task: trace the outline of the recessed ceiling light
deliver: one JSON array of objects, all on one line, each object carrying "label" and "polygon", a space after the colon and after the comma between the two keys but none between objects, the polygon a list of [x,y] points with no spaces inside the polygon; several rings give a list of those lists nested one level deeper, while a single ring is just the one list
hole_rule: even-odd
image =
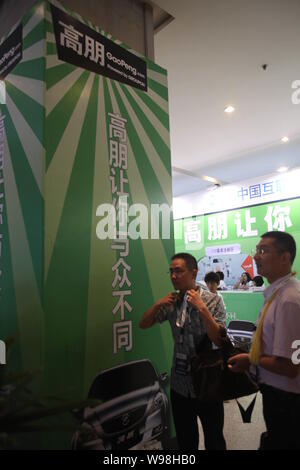
[{"label": "recessed ceiling light", "polygon": [[287,171],[288,169],[288,167],[284,166],[283,166],[279,168],[278,167],[277,172],[282,173]]},{"label": "recessed ceiling light", "polygon": [[289,142],[289,138],[286,136],[285,136],[281,138],[281,141],[285,143]]},{"label": "recessed ceiling light", "polygon": [[229,113],[231,113],[235,111],[235,108],[231,105],[227,106],[224,110],[224,112]]},{"label": "recessed ceiling light", "polygon": [[203,180],[204,180],[214,184],[218,184],[218,182],[215,178],[204,175],[202,176]]}]

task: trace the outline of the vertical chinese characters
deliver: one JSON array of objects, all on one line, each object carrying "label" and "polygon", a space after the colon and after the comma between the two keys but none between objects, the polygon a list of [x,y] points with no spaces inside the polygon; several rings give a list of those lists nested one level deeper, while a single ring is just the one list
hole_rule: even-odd
[{"label": "vertical chinese characters", "polygon": [[116,210],[118,225],[118,230],[114,241],[111,247],[117,254],[117,260],[112,269],[114,276],[112,284],[112,295],[116,302],[111,314],[119,319],[113,323],[113,351],[115,355],[120,350],[131,351],[133,346],[132,335],[132,320],[128,320],[128,316],[132,311],[132,307],[130,304],[130,297],[132,293],[130,280],[128,274],[132,270],[126,259],[129,254],[130,247],[127,229],[128,198],[129,194],[127,186],[128,184],[127,172],[128,166],[128,151],[126,125],[127,120],[116,114],[109,113],[109,162],[111,189],[113,204]]}]

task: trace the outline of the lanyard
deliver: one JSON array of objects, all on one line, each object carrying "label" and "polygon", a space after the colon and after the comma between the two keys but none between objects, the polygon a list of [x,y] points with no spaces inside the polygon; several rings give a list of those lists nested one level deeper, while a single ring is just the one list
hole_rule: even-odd
[{"label": "lanyard", "polygon": [[258,365],[262,351],[262,344],[261,346],[262,340],[263,326],[265,318],[266,315],[281,286],[281,284],[272,294],[266,303],[263,310],[254,336],[253,339],[249,355],[250,361],[253,364]]},{"label": "lanyard", "polygon": [[184,328],[188,306],[187,299],[187,293],[185,293],[182,303],[181,308],[177,307],[177,313],[176,322],[176,326],[182,329]]},{"label": "lanyard", "polygon": [[[183,328],[184,326],[188,311],[189,303],[188,305],[187,298],[187,292],[186,292],[183,298],[181,309],[180,310],[178,306],[177,309],[176,326],[180,328]],[[202,289],[197,287],[197,291],[199,292],[200,298],[201,296]]]},{"label": "lanyard", "polygon": [[191,323],[192,325],[191,316],[189,310],[189,306],[187,302],[187,293],[185,293],[181,308],[177,307],[177,313],[176,326],[180,328],[179,339],[179,345],[182,346],[184,342],[184,335],[185,327],[187,324],[188,332],[188,346],[190,350],[194,351],[195,347],[194,338],[192,332]]}]

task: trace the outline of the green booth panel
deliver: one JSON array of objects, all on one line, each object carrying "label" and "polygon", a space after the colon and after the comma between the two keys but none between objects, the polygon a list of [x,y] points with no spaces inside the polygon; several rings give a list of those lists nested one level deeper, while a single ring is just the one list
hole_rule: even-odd
[{"label": "green booth panel", "polygon": [[227,315],[227,326],[231,320],[246,320],[251,322],[256,323],[258,316],[264,301],[263,293],[259,292],[222,292],[222,296],[226,307]]}]

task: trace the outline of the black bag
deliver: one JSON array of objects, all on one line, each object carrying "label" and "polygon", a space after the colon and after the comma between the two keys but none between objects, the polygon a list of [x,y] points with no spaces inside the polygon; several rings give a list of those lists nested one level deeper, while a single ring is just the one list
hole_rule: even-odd
[{"label": "black bag", "polygon": [[221,345],[220,349],[212,350],[212,343],[206,334],[197,349],[197,354],[191,358],[191,373],[196,394],[198,399],[205,402],[230,400],[253,394],[258,391],[257,385],[253,382],[248,373],[236,373],[231,371],[228,367],[227,362],[230,357],[245,352],[241,349],[234,347],[230,339],[227,335],[225,328],[221,328]]}]

